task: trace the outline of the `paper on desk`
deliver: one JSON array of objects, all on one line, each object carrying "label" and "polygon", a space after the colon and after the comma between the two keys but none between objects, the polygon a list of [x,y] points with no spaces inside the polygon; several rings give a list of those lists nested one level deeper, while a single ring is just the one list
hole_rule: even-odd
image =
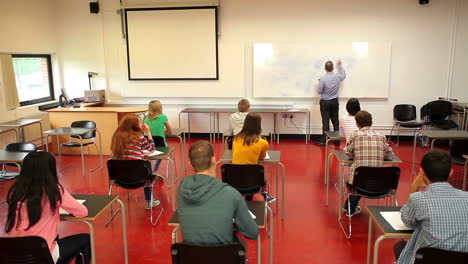
[{"label": "paper on desk", "polygon": [[401,219],[401,213],[398,211],[390,211],[388,212],[380,212],[380,213],[385,220],[391,225],[393,229],[401,231],[402,230],[411,230],[413,229],[409,227],[404,224]]},{"label": "paper on desk", "polygon": [[[70,213],[66,210],[62,208],[59,208],[59,214],[62,215],[70,215]],[[82,204],[87,200],[82,200],[78,199],[76,200],[81,204]]]},{"label": "paper on desk", "polygon": [[163,154],[165,152],[163,152],[156,150],[152,151],[154,152],[143,151],[144,155],[147,156],[155,156]]},{"label": "paper on desk", "polygon": [[287,111],[292,112],[296,112],[300,110],[295,109],[290,109]]},{"label": "paper on desk", "polygon": [[256,219],[256,217],[249,209],[250,216],[251,214],[252,219]]},{"label": "paper on desk", "polygon": [[267,151],[265,158],[263,159],[266,160],[270,159],[270,157]]}]

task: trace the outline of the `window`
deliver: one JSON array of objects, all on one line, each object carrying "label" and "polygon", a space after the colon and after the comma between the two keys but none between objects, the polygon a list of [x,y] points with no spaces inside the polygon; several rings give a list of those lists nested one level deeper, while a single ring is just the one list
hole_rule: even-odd
[{"label": "window", "polygon": [[14,54],[12,58],[15,75],[16,83],[20,105],[24,106],[54,100],[54,94],[52,73],[51,60],[51,55],[38,55]]}]

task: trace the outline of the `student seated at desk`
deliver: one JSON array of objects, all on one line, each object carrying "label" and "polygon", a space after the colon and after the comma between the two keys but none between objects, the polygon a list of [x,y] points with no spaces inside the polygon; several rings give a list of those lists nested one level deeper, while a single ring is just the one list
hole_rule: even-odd
[{"label": "student seated at desk", "polygon": [[[432,247],[451,251],[468,252],[468,193],[455,188],[447,182],[453,172],[452,167],[452,161],[448,152],[437,150],[431,150],[423,156],[419,173],[411,185],[410,190],[410,196],[407,202],[401,209],[401,218],[404,224],[415,229],[408,243],[401,241],[395,244],[395,254],[398,259],[397,264],[414,264],[416,251],[421,248],[426,247]],[[417,191],[422,188],[426,189],[422,191]]]},{"label": "student seated at desk", "polygon": [[[157,100],[151,100],[148,106],[148,115],[144,119],[144,124],[148,125],[150,130],[152,137],[158,136],[163,138],[165,146],[167,146],[165,134],[172,134],[172,129],[170,124],[166,115],[163,114],[161,101]],[[154,173],[158,170],[160,165],[161,161],[160,159],[154,161],[154,165],[153,169]],[[147,135],[147,133],[144,134]]]},{"label": "student seated at desk", "polygon": [[[197,141],[190,147],[189,154],[190,161],[196,175],[186,177],[181,183],[178,190],[178,211],[184,243],[195,245],[217,245],[224,244],[239,243],[238,237],[234,234],[233,225],[233,218],[238,231],[249,239],[256,240],[258,236],[258,229],[257,225],[250,215],[245,201],[237,190],[218,180],[215,175],[215,166],[216,162],[212,145],[206,141]],[[245,241],[240,240],[242,244],[246,247]]]},{"label": "student seated at desk", "polygon": [[[111,145],[112,159],[134,159],[132,160],[144,159],[143,149],[151,152],[155,150],[154,142],[148,125],[141,123],[137,115],[133,114],[127,114],[121,121],[112,138]],[[148,210],[160,204],[159,200],[152,199],[151,194],[151,187],[148,186],[143,187],[145,198],[145,209]],[[147,133],[148,137],[148,141],[143,135],[143,131]],[[152,180],[156,179],[156,175],[151,175],[153,176]]]},{"label": "student seated at desk", "polygon": [[356,124],[355,115],[361,110],[359,100],[355,98],[350,98],[352,99],[349,99],[346,105],[346,109],[348,113],[348,114],[341,116],[339,120],[339,125],[340,135],[345,137],[346,139],[346,143],[348,143],[352,132],[358,130],[358,128]]},{"label": "student seated at desk", "polygon": [[[363,166],[372,167],[382,167],[385,159],[389,160],[393,157],[393,152],[386,139],[385,136],[376,131],[371,128],[372,124],[372,115],[366,111],[360,111],[355,115],[356,124],[359,129],[351,133],[349,142],[344,149],[345,152],[353,157],[354,161],[351,166],[350,171],[349,184],[352,185],[355,168]],[[351,212],[348,212],[348,199],[344,204],[343,208],[348,216],[358,214],[361,209],[358,205],[361,196],[355,195],[351,195],[349,200]]]},{"label": "student seated at desk", "polygon": [[47,152],[31,152],[24,158],[23,166],[19,175],[9,190],[7,195],[8,211],[7,220],[5,226],[6,237],[38,236],[44,238],[47,243],[53,259],[55,263],[69,263],[72,259],[76,257],[76,263],[82,264],[81,257],[77,257],[80,253],[84,255],[85,264],[90,263],[91,254],[89,234],[78,234],[58,239],[58,224],[60,220],[59,208],[62,207],[76,217],[83,217],[87,216],[88,212],[87,208],[74,199],[63,187],[58,181],[56,169],[56,161],[53,155]]},{"label": "student seated at desk", "polygon": [[246,99],[241,99],[238,103],[238,112],[236,112],[230,115],[229,120],[229,132],[233,135],[237,135],[242,129],[244,125],[244,122],[248,113],[250,112],[250,102]]},{"label": "student seated at desk", "polygon": [[[233,143],[232,160],[232,164],[258,164],[258,162],[266,157],[267,151],[269,144],[265,139],[261,138],[261,116],[257,113],[249,113],[246,117],[243,128],[234,138]],[[270,195],[264,187],[262,194],[267,202],[273,202],[277,199]],[[253,197],[251,195],[246,197],[247,200],[252,200]],[[267,185],[265,182],[265,186]]]}]

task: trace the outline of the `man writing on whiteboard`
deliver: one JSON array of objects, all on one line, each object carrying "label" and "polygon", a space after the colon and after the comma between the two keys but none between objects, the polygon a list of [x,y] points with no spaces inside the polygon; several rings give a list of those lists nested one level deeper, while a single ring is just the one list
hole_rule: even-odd
[{"label": "man writing on whiteboard", "polygon": [[[325,69],[327,73],[319,79],[319,85],[317,91],[318,94],[320,94],[320,109],[322,120],[322,127],[323,137],[322,141],[317,142],[316,144],[321,146],[325,146],[325,131],[330,131],[330,118],[333,125],[334,131],[339,131],[339,124],[338,113],[339,111],[338,94],[340,83],[346,78],[346,74],[342,64],[341,59],[336,62],[338,72],[336,74],[333,72],[334,66],[332,61],[327,61],[325,64]],[[339,141],[334,141],[335,145],[339,145]]]}]

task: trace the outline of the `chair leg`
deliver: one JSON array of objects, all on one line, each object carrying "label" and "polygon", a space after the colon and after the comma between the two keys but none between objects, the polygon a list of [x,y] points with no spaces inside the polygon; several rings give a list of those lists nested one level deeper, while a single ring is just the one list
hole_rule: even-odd
[{"label": "chair leg", "polygon": [[[106,221],[105,226],[106,227],[108,226],[113,219],[118,213],[120,211],[120,207],[114,214],[113,212],[113,208],[111,204],[110,209],[110,216],[108,220]],[[109,195],[112,195],[112,190],[113,184],[110,184],[109,189]]]},{"label": "chair leg", "polygon": [[[352,235],[352,223],[351,221],[352,215],[347,216],[348,218],[348,225],[349,233],[346,232],[345,228],[342,223],[341,220],[343,213],[339,214],[338,221],[341,228],[344,234],[347,239],[350,239]],[[348,213],[351,212],[350,201],[350,199],[351,193],[348,193],[347,205],[348,209]]]},{"label": "chair leg", "polygon": [[152,206],[154,198],[153,197],[153,184],[150,185],[151,189],[151,193],[150,206],[150,221],[153,227],[154,226],[159,222],[159,221],[162,214],[164,210],[162,205],[161,203],[159,204],[160,210],[160,211],[155,221],[153,221],[154,217],[153,216],[153,206]]},{"label": "chair leg", "polygon": [[391,131],[388,138],[388,143],[392,142],[391,141],[391,137],[395,126],[395,123],[392,127]]},{"label": "chair leg", "polygon": [[397,148],[399,145],[399,139],[400,129],[400,125],[398,125],[397,128]]}]

